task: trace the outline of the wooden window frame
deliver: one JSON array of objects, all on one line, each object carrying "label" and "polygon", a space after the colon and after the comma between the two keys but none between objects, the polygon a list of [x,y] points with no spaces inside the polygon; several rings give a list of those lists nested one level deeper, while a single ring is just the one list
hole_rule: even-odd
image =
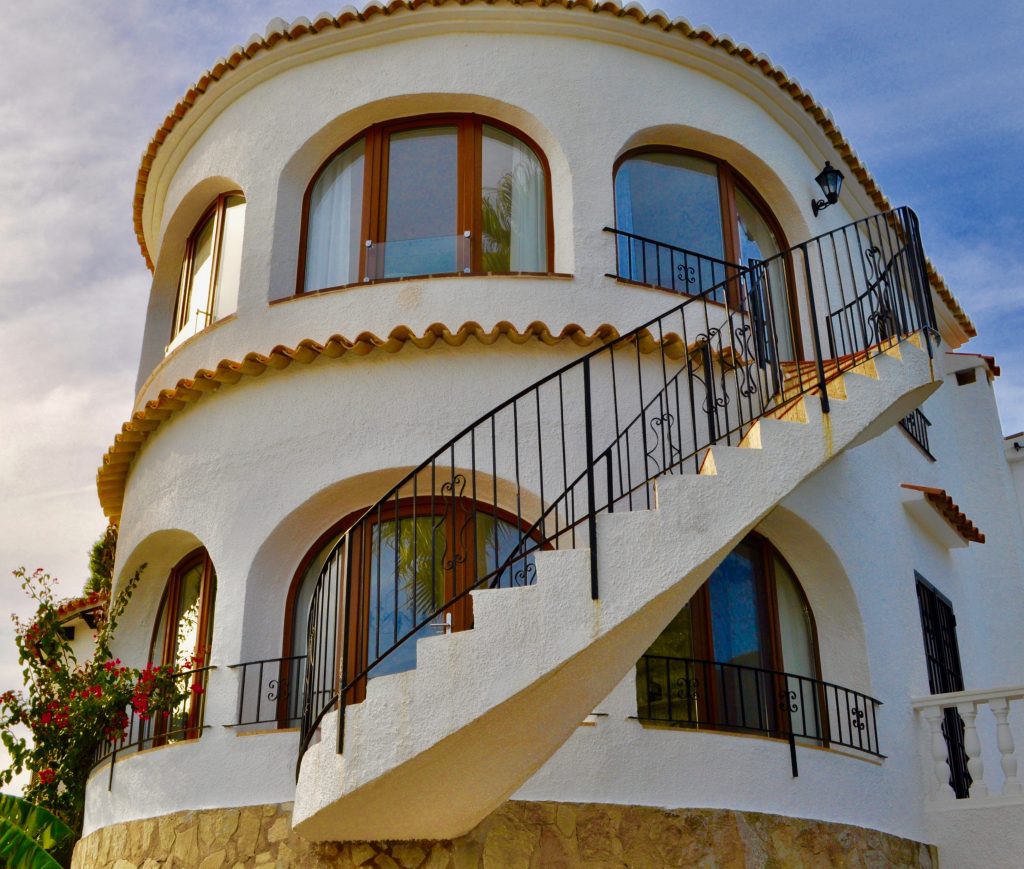
[{"label": "wooden window frame", "polygon": [[[794,579],[795,586],[809,615],[814,672],[814,679],[821,683],[821,668],[816,620],[797,575],[782,554],[767,538],[756,532],[750,532],[730,553],[749,545],[754,567],[759,625],[764,641],[761,649],[762,657],[767,652],[768,661],[761,659],[760,668],[786,673],[783,657],[774,559],[778,558],[786,567]],[[714,655],[709,577],[690,599],[693,648],[692,658],[716,663]],[[733,732],[730,727],[716,721],[718,705],[718,680],[705,678],[705,690],[700,693],[698,710],[703,729]],[[829,745],[829,724],[827,715],[822,715],[819,722],[820,738],[823,748]],[[769,730],[774,737],[780,735],[775,704],[770,704],[768,708],[770,717]],[[823,688],[819,687],[816,693],[819,709],[827,709]],[[782,676],[775,680],[780,691],[784,686]]]},{"label": "wooden window frame", "polygon": [[[351,541],[350,564],[364,562],[360,569],[363,580],[354,587],[353,601],[346,608],[349,625],[349,646],[345,655],[339,647],[338,672],[343,672],[345,683],[349,682],[369,665],[369,609],[370,573],[365,560],[371,550],[373,527],[379,523],[437,516],[441,507],[445,525],[446,552],[456,552],[455,537],[471,526],[476,535],[476,516],[485,513],[525,532],[524,522],[514,514],[492,505],[477,504],[470,498],[436,494],[404,499],[366,524],[360,539]],[[450,615],[450,631],[455,632],[472,629],[474,623],[470,591],[479,579],[476,575],[475,538],[474,545],[468,550],[474,557],[449,565],[443,565],[443,599],[448,600],[462,592],[462,599],[442,611],[441,617],[447,619]],[[365,697],[367,677],[363,677],[350,688],[347,703],[361,702]]]},{"label": "wooden window frame", "polygon": [[[618,171],[629,160],[651,154],[669,154],[696,158],[714,165],[717,171],[720,216],[723,229],[723,258],[726,262],[742,267],[739,256],[740,244],[735,190],[739,189],[752,203],[777,239],[782,253],[791,249],[782,227],[765,199],[748,180],[724,159],[702,152],[675,146],[659,145],[644,145],[627,151],[618,157],[613,164],[612,207],[617,221],[615,189]],[[783,256],[789,311],[789,317],[794,350],[799,360],[804,358],[802,334],[796,290],[795,272],[791,256]],[[731,281],[726,296],[731,307],[737,307],[740,302],[737,289]]]},{"label": "wooden window frame", "polygon": [[[362,535],[366,541],[350,540],[349,566],[364,561],[373,526],[378,522],[444,516],[447,551],[452,552],[455,535],[466,528],[476,528],[475,516],[487,515],[520,529],[521,533],[541,544],[538,534],[528,535],[533,523],[503,508],[474,502],[470,497],[426,494],[400,500],[365,525]],[[368,665],[369,616],[368,597],[370,588],[369,571],[360,566],[362,581],[353,585],[353,600],[342,604],[349,621],[349,654],[342,654],[344,630],[337,631],[336,669],[346,683]],[[297,600],[304,576],[309,566],[330,540],[346,531],[368,513],[364,508],[348,514],[320,535],[297,566],[286,598],[282,658],[292,655]],[[444,570],[444,599],[448,599],[457,591],[466,591],[475,581],[475,557],[454,566],[451,572]],[[471,629],[473,625],[472,598],[468,593],[450,609],[452,632]],[[365,696],[366,678],[350,688],[347,702],[360,702]]]},{"label": "wooden window frame", "polygon": [[[157,612],[151,639],[150,651],[156,646],[162,617],[169,606],[173,606],[173,610],[167,610],[167,621],[164,627],[164,635],[160,640],[160,660],[149,663],[160,666],[175,665],[175,649],[177,625],[180,616],[182,577],[196,566],[202,565],[200,593],[200,616],[197,628],[198,646],[188,653],[194,658],[199,651],[201,659],[198,663],[203,667],[208,667],[212,648],[212,624],[216,593],[216,574],[211,560],[205,548],[198,548],[185,556],[171,569]],[[189,700],[189,708],[182,738],[191,739],[198,737],[201,727],[199,720],[202,698],[193,694]],[[166,720],[162,718],[156,722],[154,745],[162,744],[167,738]],[[199,687],[205,687],[205,679],[198,679]]]},{"label": "wooden window frame", "polygon": [[[456,225],[451,229],[454,237],[470,232],[469,275],[554,274],[554,241],[553,210],[550,167],[545,153],[531,137],[503,121],[474,113],[437,113],[396,119],[372,125],[351,138],[330,154],[312,176],[303,197],[295,296],[308,295],[367,283],[388,282],[408,278],[380,278],[367,275],[367,242],[386,243],[387,193],[390,136],[395,133],[435,127],[455,127],[457,138],[457,192]],[[542,272],[483,272],[482,267],[482,156],[484,126],[494,127],[513,136],[531,149],[541,165],[545,176],[546,270]],[[304,289],[310,204],[314,187],[322,174],[337,157],[361,140],[365,140],[358,272],[363,278],[354,282],[305,291]],[[458,275],[466,272],[456,271],[445,275]],[[443,276],[425,274],[417,277]]]},{"label": "wooden window frame", "polygon": [[196,289],[192,284],[192,274],[197,242],[203,228],[211,217],[214,221],[212,233],[211,268],[209,284],[206,289],[206,304],[202,312],[206,314],[204,329],[213,323],[214,310],[217,299],[218,283],[223,242],[223,231],[228,199],[234,197],[241,197],[244,201],[244,194],[239,190],[233,190],[218,195],[214,201],[206,208],[194,226],[187,240],[180,274],[170,337],[172,343],[188,322],[188,317],[192,307],[191,302]]}]

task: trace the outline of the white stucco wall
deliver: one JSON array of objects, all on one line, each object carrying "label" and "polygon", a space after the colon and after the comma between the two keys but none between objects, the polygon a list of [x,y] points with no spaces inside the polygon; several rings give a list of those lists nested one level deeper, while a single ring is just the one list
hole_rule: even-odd
[{"label": "white stucco wall", "polygon": [[[138,381],[140,403],[202,367],[305,338],[324,339],[336,332],[352,337],[366,329],[382,336],[400,324],[419,332],[435,321],[454,327],[473,319],[487,328],[504,319],[520,327],[540,319],[557,331],[568,322],[591,327],[605,321],[626,329],[671,305],[671,296],[657,292],[629,292],[603,276],[613,269],[614,241],[601,227],[615,224],[611,169],[616,158],[630,148],[650,143],[686,147],[728,160],[767,200],[791,244],[874,212],[854,178],[848,178],[842,202],[813,219],[809,202],[821,193],[813,181],[825,159],[839,160],[809,115],[776,85],[738,59],[629,21],[607,22],[601,17],[561,9],[474,7],[417,10],[414,25],[397,17],[319,39],[278,58],[271,73],[265,60],[251,61],[233,74],[234,85],[215,85],[162,147],[150,176],[145,212],[156,267]],[[386,283],[268,307],[266,303],[295,293],[302,195],[317,167],[341,144],[373,122],[417,114],[473,111],[501,119],[529,134],[543,150],[551,167],[556,272],[573,273],[575,281],[491,277]],[[186,237],[215,192],[238,187],[245,192],[247,204],[238,310],[235,319],[184,345],[162,363]],[[251,147],[253,131],[261,131],[258,147]]]},{"label": "white stucco wall", "polygon": [[[657,143],[698,149],[728,160],[760,191],[792,244],[871,212],[864,193],[850,177],[840,205],[812,219],[813,178],[834,152],[803,108],[743,62],[640,25],[562,10],[476,6],[425,10],[364,25],[253,61],[249,70],[213,87],[164,145],[151,174],[146,206],[147,238],[157,262],[139,373],[137,407],[201,368],[281,344],[409,326],[417,334],[433,323],[530,324],[631,327],[679,302],[672,294],[621,285],[609,277],[615,246],[601,227],[614,222],[611,169],[616,156],[634,145]],[[1023,558],[1021,512],[1000,439],[991,388],[978,358],[937,354],[937,367],[981,365],[977,383],[959,388],[953,375],[925,405],[936,463],[929,462],[899,428],[838,458],[792,493],[759,527],[795,568],[816,614],[824,678],[873,695],[884,703],[879,718],[882,764],[800,746],[800,778],[791,778],[785,743],[710,733],[682,733],[639,726],[629,677],[600,705],[595,727],[582,727],[516,795],[522,798],[729,807],[844,821],[925,839],[918,729],[908,698],[928,692],[913,575],[916,569],[954,602],[968,688],[1020,681]],[[493,404],[583,352],[570,343],[481,346],[471,339],[465,345],[319,360],[224,387],[163,423],[135,460],[126,491],[116,572],[121,579],[146,561],[144,578],[125,618],[115,651],[127,661],[143,660],[169,568],[196,546],[206,546],[219,575],[206,731],[199,742],[170,746],[119,761],[110,792],[104,767],[89,782],[86,828],[183,809],[287,801],[294,795],[294,735],[239,736],[222,726],[236,719],[236,662],[280,655],[287,585],[309,546],[341,516],[372,501],[404,470]],[[384,283],[285,301],[294,292],[302,193],[317,166],[342,142],[377,120],[434,111],[475,111],[505,120],[537,140],[551,165],[557,277],[464,277]],[[185,239],[212,195],[234,187],[246,191],[247,210],[238,311],[163,357]],[[987,544],[950,552],[928,535],[902,507],[901,481],[944,487],[987,536]]]}]

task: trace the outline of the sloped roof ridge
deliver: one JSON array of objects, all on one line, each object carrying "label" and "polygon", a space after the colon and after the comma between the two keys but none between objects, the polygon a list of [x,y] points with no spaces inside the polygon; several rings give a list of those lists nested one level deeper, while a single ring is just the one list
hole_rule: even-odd
[{"label": "sloped roof ridge", "polygon": [[[671,19],[658,8],[649,13],[636,1],[622,6],[615,0],[391,0],[386,4],[373,0],[361,11],[352,6],[344,6],[336,16],[326,12],[317,13],[312,19],[300,17],[289,23],[277,16],[269,22],[264,35],[252,34],[244,45],[233,46],[226,57],[218,58],[185,93],[160,126],[143,153],[137,175],[133,205],[134,228],[142,254],[151,271],[154,265],[144,238],[142,211],[149,173],[161,144],[210,85],[262,51],[270,50],[278,43],[315,35],[325,30],[366,21],[377,15],[390,15],[400,10],[413,11],[424,6],[440,7],[451,4],[462,6],[483,3],[494,5],[501,1],[513,6],[559,6],[565,9],[581,7],[596,14],[607,14],[622,18],[629,17],[644,25],[655,26],[666,32],[673,31],[739,58],[760,71],[785,91],[811,115],[880,211],[891,210],[891,204],[836,124],[830,112],[780,66],[775,65],[768,57],[724,34],[718,35],[706,25],[695,27],[682,17]],[[939,274],[929,261],[927,267],[930,282],[959,325],[970,338],[977,334],[976,328]]]}]

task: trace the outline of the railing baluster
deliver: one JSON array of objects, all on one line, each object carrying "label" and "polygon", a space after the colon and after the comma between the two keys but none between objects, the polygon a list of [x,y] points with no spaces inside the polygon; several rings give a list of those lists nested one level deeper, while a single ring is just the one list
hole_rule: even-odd
[{"label": "railing baluster", "polygon": [[[588,352],[512,396],[459,432],[402,479],[353,523],[328,555],[309,604],[309,638],[303,683],[301,752],[330,708],[360,701],[372,672],[438,614],[453,611],[473,589],[496,583],[539,548],[575,547],[577,527],[587,522],[593,595],[597,597],[597,511],[649,506],[656,477],[698,467],[710,445],[737,443],[759,417],[813,390],[819,391],[823,412],[829,412],[828,380],[838,372],[882,351],[874,340],[880,328],[887,339],[902,340],[909,326],[935,329],[918,226],[913,212],[901,211],[852,223],[764,260],[740,265],[615,229],[616,277],[636,282],[656,278],[658,287],[675,292],[682,301],[660,316]],[[780,338],[782,311],[777,310],[772,275],[784,275],[793,257],[800,256],[814,358],[800,362]],[[499,553],[499,537],[493,538],[494,564],[480,565],[477,476],[490,461],[490,510],[514,509],[519,525],[509,555]],[[736,698],[726,689],[729,673],[719,666],[721,714],[738,705],[742,724],[753,725],[744,670],[734,671]],[[821,737],[829,719],[828,697],[839,706],[839,692],[815,686],[827,709],[807,714],[804,681],[793,679],[800,690],[801,730],[808,736],[811,716],[820,716],[814,731]],[[430,608],[424,604],[417,528],[423,512],[430,514]],[[438,571],[454,570],[459,562],[466,579],[436,599]],[[467,542],[445,525],[447,514],[464,516],[470,511],[473,539]],[[390,599],[383,587],[383,547],[394,547]],[[544,387],[558,403],[558,419],[545,420]],[[863,747],[876,749],[872,727],[864,722],[857,735]],[[440,536],[450,540],[452,564],[438,565]],[[837,708],[835,725],[840,740],[855,741]],[[648,427],[657,418],[661,427],[657,451],[651,449]],[[683,359],[675,359],[674,324],[679,317]],[[472,480],[469,504],[454,483],[461,477]],[[830,358],[827,373],[820,332],[823,324],[828,333]],[[758,727],[769,727],[762,698],[758,698]],[[412,524],[402,504],[413,486]],[[861,717],[874,702],[855,694]],[[688,411],[692,441],[684,444],[683,424]],[[853,254],[866,243],[878,250],[869,257]],[[559,447],[545,449],[559,425]],[[380,526],[385,517],[395,524],[388,537]],[[402,548],[412,548],[412,565],[405,565]],[[764,692],[763,676],[755,675],[755,693]],[[475,442],[490,430],[490,449]],[[288,677],[278,690],[292,691],[295,679]],[[816,301],[826,302],[825,317],[819,320]],[[403,530],[412,534],[411,547],[403,547]],[[706,419],[707,431],[699,431],[698,417]],[[628,368],[636,360],[635,386]],[[263,717],[261,692],[255,717]],[[595,465],[606,462],[599,478]]]}]

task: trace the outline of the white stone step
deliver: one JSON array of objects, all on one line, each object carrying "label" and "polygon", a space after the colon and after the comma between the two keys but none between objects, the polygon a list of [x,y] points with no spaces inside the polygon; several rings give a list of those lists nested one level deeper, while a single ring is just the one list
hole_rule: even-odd
[{"label": "white stone step", "polygon": [[740,539],[791,491],[841,451],[887,428],[936,388],[927,355],[912,345],[844,375],[832,388],[831,414],[822,414],[818,397],[807,397],[789,421],[764,419],[735,447],[715,445],[706,456],[700,473],[661,477],[656,484],[657,510],[600,514],[596,520],[599,600],[591,600],[590,551],[583,549],[536,553],[536,584],[524,588],[473,591],[475,630],[418,641],[417,669],[369,681],[366,700],[346,709],[344,759],[334,754],[337,714],[325,717],[321,740],[303,758],[293,817],[297,831],[306,838],[364,840],[454,837],[466,832],[506,799],[565,742],[580,722],[626,674],[646,648]]}]

